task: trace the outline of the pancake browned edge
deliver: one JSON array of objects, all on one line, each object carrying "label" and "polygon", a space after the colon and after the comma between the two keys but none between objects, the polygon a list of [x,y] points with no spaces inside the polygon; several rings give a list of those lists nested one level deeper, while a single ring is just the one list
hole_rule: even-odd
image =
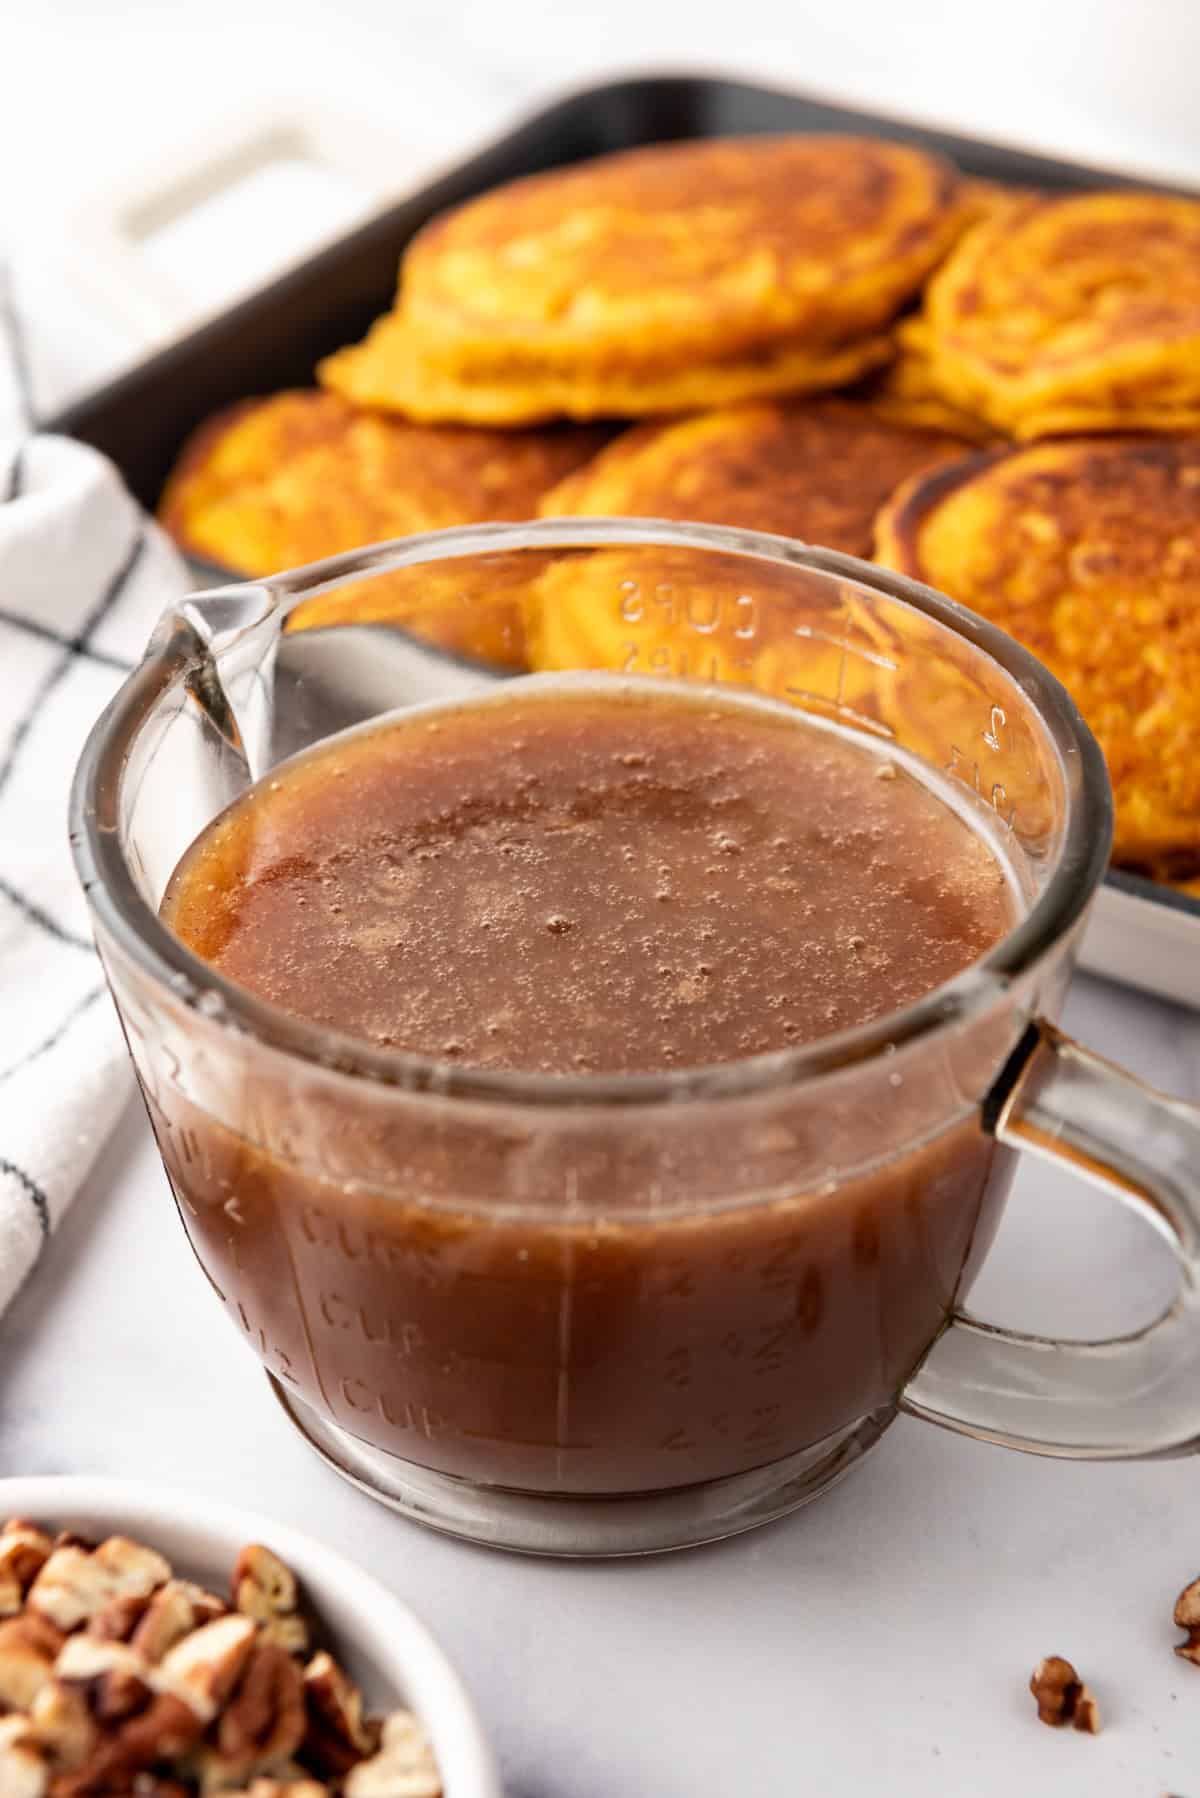
[{"label": "pancake browned edge", "polygon": [[1200,201],[1142,192],[1100,192],[1032,200],[994,212],[968,230],[927,287],[922,315],[925,347],[934,383],[947,401],[990,420],[1003,434],[1023,439],[1089,431],[1193,431],[1200,427]]},{"label": "pancake browned edge", "polygon": [[846,384],[888,356],[887,326],[948,249],[970,215],[960,204],[958,175],[946,162],[911,147],[875,140],[814,136],[719,140],[642,148],[514,182],[437,219],[414,239],[403,260],[396,311],[378,323],[366,342],[326,360],[320,379],[350,399],[422,417],[512,422],[550,416],[645,415]]},{"label": "pancake browned edge", "polygon": [[437,349],[412,330],[402,312],[378,319],[363,343],[337,353],[320,364],[317,375],[326,386],[353,405],[396,413],[425,423],[451,422],[485,428],[527,427],[566,418],[582,421],[678,414],[756,398],[831,390],[848,385],[888,362],[894,350],[888,335],[877,334],[843,345],[794,347],[789,344],[717,361],[590,370],[535,370],[514,358],[508,366],[463,373],[441,366]]},{"label": "pancake browned edge", "polygon": [[1050,668],[1071,692],[1105,752],[1117,806],[1114,863],[1161,880],[1184,880],[1200,869],[1200,438],[1135,437],[1062,440],[976,455],[960,465],[914,478],[883,508],[877,526],[876,559],[939,589],[1010,632]]},{"label": "pancake browned edge", "polygon": [[[159,518],[185,550],[244,576],[266,575],[390,538],[471,523],[532,516],[545,490],[596,452],[612,435],[609,430],[572,428],[516,433],[421,427],[397,419],[356,412],[331,394],[300,389],[240,404],[206,422],[187,444],[163,492]],[[376,577],[304,603],[291,615],[290,628],[342,622],[402,622],[453,649],[518,666],[523,655],[515,568],[501,581],[492,562],[490,583],[472,580],[461,561]]]}]

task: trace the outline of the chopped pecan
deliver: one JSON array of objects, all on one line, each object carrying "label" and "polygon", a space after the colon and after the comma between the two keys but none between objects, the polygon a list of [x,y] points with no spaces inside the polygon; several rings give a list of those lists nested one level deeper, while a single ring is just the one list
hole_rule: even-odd
[{"label": "chopped pecan", "polygon": [[1037,1703],[1039,1720],[1052,1727],[1072,1726],[1082,1732],[1096,1734],[1100,1731],[1099,1711],[1094,1696],[1081,1680],[1072,1664],[1061,1656],[1050,1656],[1039,1663],[1030,1679],[1030,1690]]},{"label": "chopped pecan", "polygon": [[55,1660],[64,1640],[62,1634],[44,1619],[31,1612],[0,1622],[0,1711],[27,1711],[41,1688],[51,1677]]},{"label": "chopped pecan", "polygon": [[187,1785],[170,1777],[164,1777],[152,1772],[140,1772],[135,1775],[130,1789],[133,1798],[194,1798]]},{"label": "chopped pecan", "polygon": [[269,1770],[292,1757],[305,1735],[306,1719],[300,1668],[286,1650],[260,1636],[217,1724],[216,1745],[219,1756],[238,1778]]},{"label": "chopped pecan", "polygon": [[102,1726],[115,1724],[144,1709],[151,1699],[151,1669],[126,1643],[81,1634],[68,1638],[55,1663],[56,1683],[83,1691],[91,1717]]},{"label": "chopped pecan", "polygon": [[100,1728],[90,1713],[85,1689],[55,1679],[41,1689],[31,1708],[29,1721],[34,1736],[42,1747],[56,1772],[73,1772],[83,1767],[98,1738]]},{"label": "chopped pecan", "polygon": [[123,1596],[111,1600],[91,1618],[85,1627],[85,1634],[96,1639],[128,1643],[151,1601],[145,1596]]},{"label": "chopped pecan", "polygon": [[111,1537],[91,1552],[73,1544],[56,1547],[39,1572],[28,1593],[27,1604],[66,1632],[86,1622],[117,1598],[147,1597],[170,1578],[171,1568],[164,1558],[151,1550],[122,1537]]},{"label": "chopped pecan", "polygon": [[1174,1623],[1187,1632],[1187,1641],[1176,1645],[1175,1654],[1200,1665],[1200,1577],[1184,1588],[1177,1599],[1174,1609]]},{"label": "chopped pecan", "polygon": [[230,1608],[225,1601],[207,1589],[193,1582],[185,1580],[172,1580],[169,1584],[171,1588],[182,1592],[193,1606],[197,1628],[228,1614]]},{"label": "chopped pecan", "polygon": [[96,1794],[122,1793],[128,1791],[136,1774],[172,1762],[192,1748],[204,1727],[194,1708],[173,1693],[156,1692],[144,1708],[109,1731],[101,1731],[82,1768],[56,1778],[53,1798],[82,1798]]},{"label": "chopped pecan", "polygon": [[0,1531],[0,1618],[15,1615],[21,1611],[27,1590],[51,1553],[52,1547],[51,1539],[35,1525],[22,1519],[9,1519]]},{"label": "chopped pecan", "polygon": [[257,1629],[250,1618],[227,1614],[204,1625],[174,1645],[164,1657],[157,1670],[162,1689],[177,1692],[199,1710],[206,1722],[210,1721],[237,1682],[254,1646]]},{"label": "chopped pecan", "polygon": [[381,1745],[377,1755],[350,1770],[344,1782],[345,1798],[442,1798],[442,1785],[429,1739],[423,1727],[409,1711],[399,1710],[387,1717],[383,1723]]},{"label": "chopped pecan", "polygon": [[408,1712],[397,1713],[381,1728],[364,1716],[362,1695],[325,1651],[300,1665],[310,1637],[294,1574],[275,1554],[255,1543],[242,1550],[233,1573],[233,1611],[209,1591],[173,1577],[167,1560],[137,1543],[116,1535],[98,1545],[68,1533],[53,1539],[35,1525],[14,1519],[0,1529],[0,1798],[271,1798],[404,1798],[441,1798],[441,1785],[426,1733]]},{"label": "chopped pecan", "polygon": [[49,1786],[49,1769],[40,1748],[30,1733],[29,1720],[23,1716],[0,1717],[0,1793],[5,1798],[44,1798]]},{"label": "chopped pecan", "polygon": [[50,1750],[57,1769],[51,1798],[82,1798],[85,1794],[129,1791],[134,1774],[167,1764],[196,1744],[205,1726],[207,1712],[185,1694],[156,1688],[157,1673],[127,1644],[80,1635],[69,1638],[58,1657],[55,1680],[56,1708],[49,1693],[41,1693],[31,1720],[38,1737]]},{"label": "chopped pecan", "polygon": [[223,1611],[220,1601],[188,1582],[171,1580],[157,1591],[145,1606],[129,1638],[132,1647],[151,1665],[161,1662],[170,1649],[204,1624],[220,1616]]},{"label": "chopped pecan", "polygon": [[365,1718],[361,1693],[325,1651],[319,1651],[304,1669],[303,1686],[308,1727],[299,1754],[304,1763],[328,1778],[340,1777],[359,1761],[374,1754],[379,1744],[379,1726]]},{"label": "chopped pecan", "polygon": [[306,1653],[309,1640],[307,1624],[299,1612],[299,1595],[295,1576],[281,1560],[262,1545],[252,1543],[243,1548],[235,1565],[233,1577],[233,1596],[236,1609],[263,1625],[267,1638],[294,1654]]}]

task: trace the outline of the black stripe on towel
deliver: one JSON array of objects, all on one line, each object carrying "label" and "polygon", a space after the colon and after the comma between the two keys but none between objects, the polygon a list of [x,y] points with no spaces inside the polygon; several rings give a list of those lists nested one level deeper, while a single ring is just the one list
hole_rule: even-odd
[{"label": "black stripe on towel", "polygon": [[143,553],[145,544],[145,529],[139,524],[135,537],[120,566],[85,619],[77,638],[43,678],[27,709],[14,726],[7,749],[0,763],[0,795],[11,777],[23,744],[33,726],[38,712],[65,678],[73,664],[77,653],[87,648],[89,639],[119,600]]},{"label": "black stripe on towel", "polygon": [[91,939],[77,934],[63,927],[48,913],[0,876],[0,897],[4,898],[32,924],[40,928],[53,938],[69,946],[83,950],[90,954],[94,953],[95,945]]},{"label": "black stripe on towel", "polygon": [[128,674],[137,665],[128,659],[88,646],[78,636],[71,638],[40,621],[27,618],[0,605],[0,623],[71,652],[75,655],[117,672]]},{"label": "black stripe on towel", "polygon": [[0,1156],[0,1174],[6,1174],[12,1177],[28,1196],[37,1216],[43,1241],[48,1238],[50,1231],[50,1215],[48,1199],[43,1189],[26,1173],[12,1161]]},{"label": "black stripe on towel", "polygon": [[90,1009],[105,991],[104,984],[99,984],[88,991],[66,1014],[50,1034],[16,1061],[0,1072],[0,1085],[4,1084],[57,1045],[68,1033],[76,1021]]},{"label": "black stripe on towel", "polygon": [[12,775],[24,743],[34,723],[37,713],[64,679],[74,660],[73,654],[67,652],[53,664],[41,681],[26,710],[17,720],[12,730],[6,751],[0,762],[0,795],[5,790]]},{"label": "black stripe on towel", "polygon": [[144,553],[147,541],[144,523],[139,520],[134,538],[126,555],[92,610],[86,617],[80,631],[72,643],[73,649],[84,650],[90,648],[90,639],[122,596]]}]

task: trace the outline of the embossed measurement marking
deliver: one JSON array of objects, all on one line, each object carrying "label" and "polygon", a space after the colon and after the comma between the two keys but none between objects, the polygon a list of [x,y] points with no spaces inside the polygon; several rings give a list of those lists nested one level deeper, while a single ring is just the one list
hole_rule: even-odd
[{"label": "embossed measurement marking", "polygon": [[853,660],[888,673],[894,673],[897,665],[893,660],[880,652],[850,641],[839,634],[798,622],[791,632],[796,638],[825,645],[839,652],[832,692],[797,684],[788,684],[783,689],[784,695],[794,703],[834,707],[839,714],[877,735],[889,739],[894,738],[895,732],[886,722],[862,711],[847,700],[845,691],[848,666]]},{"label": "embossed measurement marking", "polygon": [[731,598],[719,590],[689,587],[681,592],[668,582],[655,583],[648,598],[637,580],[624,580],[619,587],[618,615],[627,625],[646,622],[650,608],[654,608],[659,622],[677,625],[701,635],[715,634],[725,623],[735,638],[750,640],[758,635],[757,602],[753,595],[739,592]]},{"label": "embossed measurement marking", "polygon": [[400,1399],[385,1391],[374,1389],[356,1376],[339,1381],[339,1398],[349,1410],[360,1415],[375,1412],[395,1429],[418,1434],[430,1442],[451,1438],[493,1444],[505,1449],[521,1448],[543,1450],[557,1453],[590,1450],[596,1445],[590,1440],[563,1440],[493,1433],[464,1425],[428,1404],[415,1399]]},{"label": "embossed measurement marking", "polygon": [[[1016,805],[1010,802],[1006,787],[1001,781],[990,781],[978,758],[952,742],[950,757],[944,765],[945,770],[989,805],[1009,831],[1015,828]],[[991,704],[987,726],[979,734],[981,741],[992,754],[1005,754],[1008,747],[1005,736],[1008,719],[1005,709],[998,704]]]}]

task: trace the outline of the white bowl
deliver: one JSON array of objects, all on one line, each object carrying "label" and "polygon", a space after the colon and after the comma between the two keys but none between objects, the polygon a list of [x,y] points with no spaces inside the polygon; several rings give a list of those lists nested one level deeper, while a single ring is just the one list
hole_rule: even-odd
[{"label": "white bowl", "polygon": [[245,1543],[261,1541],[293,1568],[333,1653],[362,1688],[371,1708],[379,1710],[402,1704],[414,1710],[430,1734],[447,1798],[503,1798],[494,1760],[465,1687],[428,1630],[402,1602],[357,1566],[312,1538],[255,1513],[137,1482],[83,1477],[0,1478],[0,1518],[25,1517],[97,1538],[119,1531],[164,1553],[178,1573],[225,1591],[236,1555]]}]

